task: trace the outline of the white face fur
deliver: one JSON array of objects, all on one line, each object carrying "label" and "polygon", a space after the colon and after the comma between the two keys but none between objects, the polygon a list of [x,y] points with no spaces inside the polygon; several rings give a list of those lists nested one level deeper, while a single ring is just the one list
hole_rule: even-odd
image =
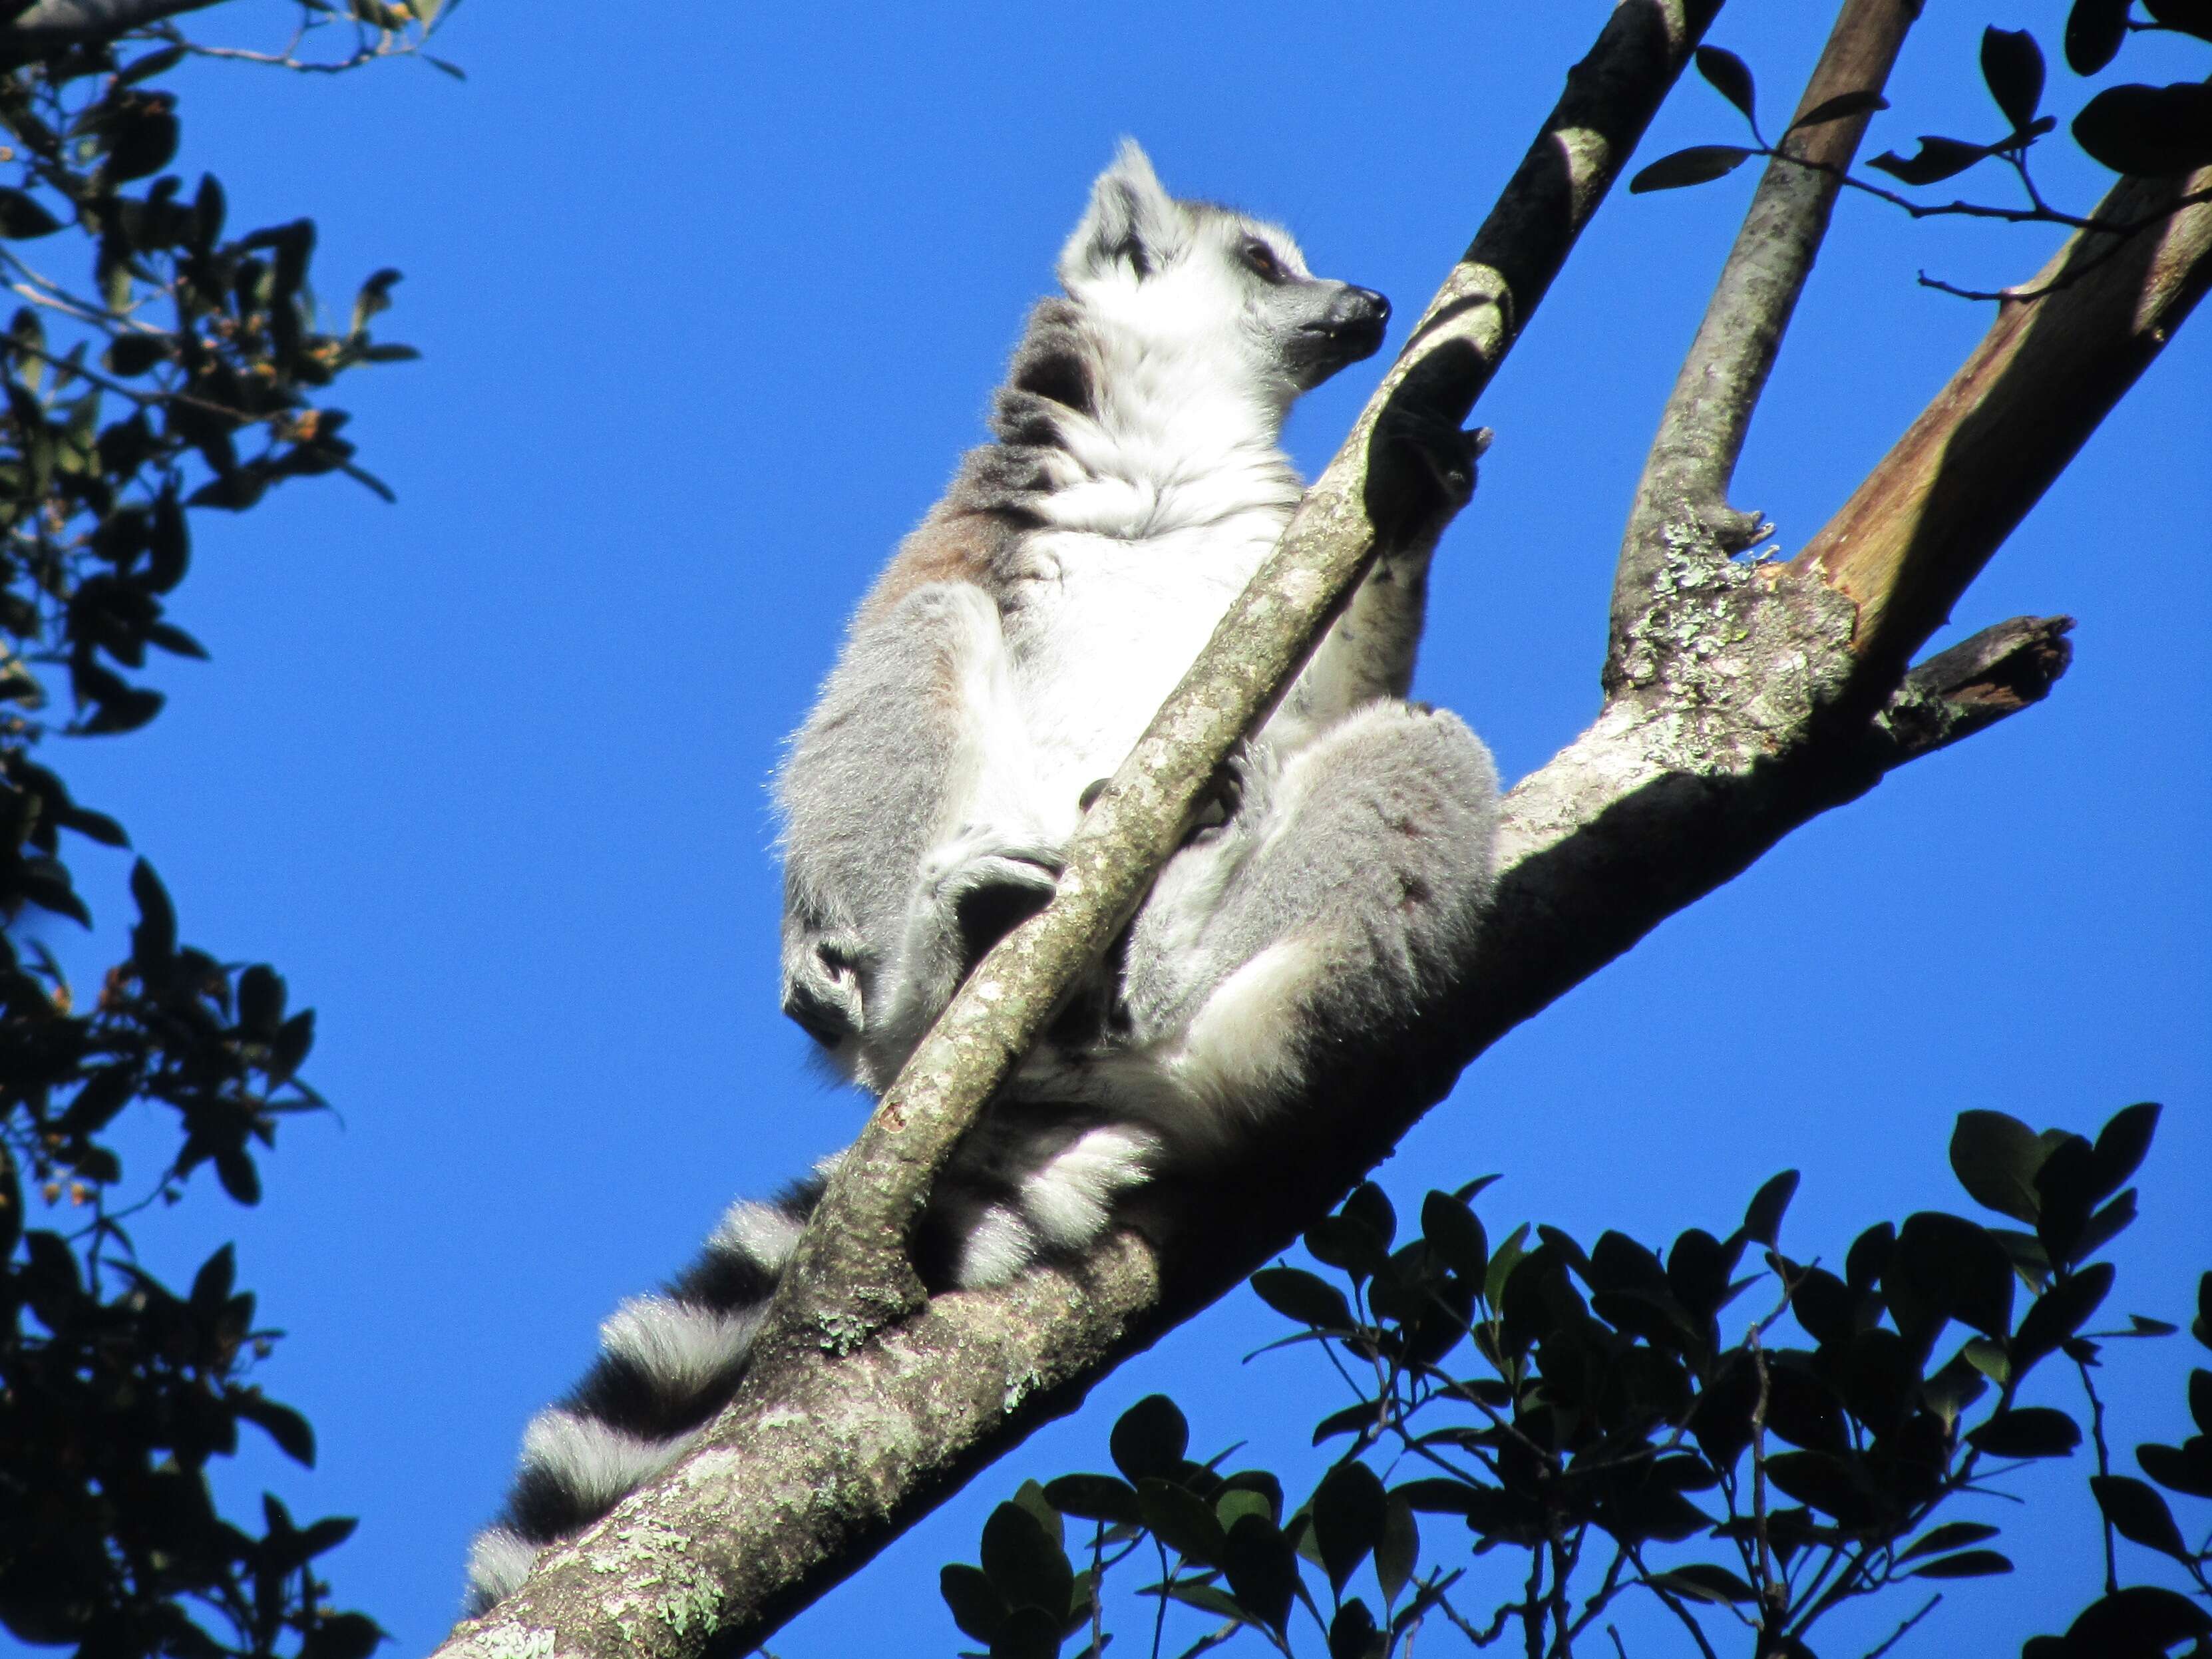
[{"label": "white face fur", "polygon": [[1277,422],[1296,397],[1378,347],[1389,307],[1379,294],[1311,274],[1296,242],[1281,227],[1209,204],[1179,201],[1164,192],[1142,149],[1126,139],[1114,163],[1096,181],[1087,212],[1063,251],[1058,270],[1063,287],[1088,313],[1148,351],[1212,374],[1223,386],[1268,404]]}]

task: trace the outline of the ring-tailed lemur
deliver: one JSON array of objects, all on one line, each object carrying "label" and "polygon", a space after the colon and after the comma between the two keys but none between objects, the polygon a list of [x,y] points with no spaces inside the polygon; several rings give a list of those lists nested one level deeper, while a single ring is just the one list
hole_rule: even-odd
[{"label": "ring-tailed lemur", "polygon": [[[1217,206],[1167,197],[1141,150],[1125,143],[1059,260],[1064,295],[1037,306],[994,406],[994,431],[876,583],[777,780],[785,826],[784,1006],[846,1074],[880,1093],[986,948],[1048,898],[1091,785],[1112,773],[1278,538],[1302,490],[1278,435],[1295,397],[1378,348],[1389,309],[1379,294],[1314,276],[1283,230]],[[1105,1230],[1115,1196],[1165,1167],[1194,1169],[1233,1152],[1326,1061],[1387,1039],[1459,959],[1488,891],[1496,787],[1487,751],[1455,716],[1405,702],[1424,613],[1426,561],[1442,513],[1415,513],[1226,780],[1218,808],[1168,864],[1127,931],[940,1177],[921,1249],[926,1273],[946,1288],[1000,1282],[1047,1251],[1082,1247]],[[471,1606],[483,1607],[518,1584],[543,1544],[580,1528],[673,1460],[732,1391],[768,1295],[821,1188],[819,1177],[774,1203],[737,1205],[690,1272],[662,1295],[628,1302],[602,1328],[602,1355],[574,1394],[532,1422],[506,1516],[476,1542]],[[1415,437],[1416,476],[1460,501],[1473,485],[1472,441],[1456,432]]]}]

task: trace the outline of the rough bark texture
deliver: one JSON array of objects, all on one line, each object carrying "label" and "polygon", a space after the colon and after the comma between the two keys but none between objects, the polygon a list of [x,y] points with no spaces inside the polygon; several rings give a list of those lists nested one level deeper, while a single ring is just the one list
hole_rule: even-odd
[{"label": "rough bark texture", "polygon": [[[1504,803],[1496,902],[1455,987],[1407,1030],[1380,1034],[1354,1074],[1322,1077],[1291,1140],[1245,1164],[1162,1188],[1133,1224],[1078,1264],[1039,1270],[1016,1285],[921,1300],[896,1245],[939,1159],[1051,1005],[1048,965],[1070,972],[1127,912],[1218,757],[1276,694],[1375,549],[1365,463],[1386,409],[1462,420],[1711,13],[1626,0],[1531,155],[1246,600],[1131,758],[1071,866],[1077,921],[1051,921],[1060,901],[984,964],[861,1143],[866,1182],[833,1186],[836,1237],[810,1237],[799,1295],[740,1397],[687,1462],[544,1562],[515,1597],[456,1632],[442,1652],[477,1659],[625,1652],[684,1659],[746,1650],[848,1574],[997,1452],[1073,1406],[1115,1364],[1241,1281],[1379,1158],[1482,1048],[1814,816],[1871,787],[1887,771],[2040,698],[2066,665],[2064,617],[2006,623],[1903,676],[1901,661],[2181,317],[2212,268],[2202,238],[2179,222],[2146,258],[2110,261],[2111,277],[2069,289],[2065,327],[2097,345],[1993,348],[2007,367],[1972,399],[1939,398],[1884,471],[1920,503],[1890,551],[1876,561],[1750,566],[1702,544],[1673,546],[1636,581],[1611,696],[1595,724]],[[2072,434],[2029,448],[2023,467],[1988,459],[1951,476],[1941,458],[1978,432],[2041,422]],[[1863,547],[1856,524],[1891,525],[1881,491],[1845,508],[1820,545]],[[1899,665],[1876,677],[1864,607],[1909,592],[1882,639]],[[1991,338],[2033,337],[2040,325],[2005,313]]]},{"label": "rough bark texture", "polygon": [[1829,223],[1834,203],[1872,112],[1800,128],[1794,123],[1844,93],[1881,92],[1918,8],[1918,0],[1847,0],[1774,159],[1765,172],[1665,410],[1639,484],[1618,566],[1607,684],[1617,684],[1623,635],[1643,611],[1649,582],[1675,546],[1698,545],[1724,555],[1743,550],[1772,532],[1759,514],[1732,509],[1726,496],[1751,419]]}]

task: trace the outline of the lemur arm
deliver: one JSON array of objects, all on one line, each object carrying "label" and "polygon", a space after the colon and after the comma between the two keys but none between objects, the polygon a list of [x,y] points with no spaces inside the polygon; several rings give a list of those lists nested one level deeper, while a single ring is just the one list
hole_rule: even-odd
[{"label": "lemur arm", "polygon": [[1425,616],[1429,569],[1440,531],[1473,496],[1477,460],[1491,441],[1487,428],[1468,432],[1418,416],[1398,415],[1378,430],[1370,475],[1370,511],[1383,541],[1382,552],[1325,635],[1285,701],[1288,713],[1316,727],[1327,726],[1364,702],[1408,696]]}]

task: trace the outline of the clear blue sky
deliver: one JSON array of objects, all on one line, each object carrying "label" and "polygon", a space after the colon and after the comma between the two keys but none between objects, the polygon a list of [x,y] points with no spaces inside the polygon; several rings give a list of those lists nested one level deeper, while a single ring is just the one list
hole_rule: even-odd
[{"label": "clear blue sky", "polygon": [[[230,68],[182,71],[187,170],[221,173],[236,226],[314,215],[326,305],[385,263],[406,271],[386,328],[426,358],[347,383],[363,460],[398,490],[390,507],[340,480],[289,488],[240,520],[204,514],[177,614],[216,660],[163,669],[171,708],[149,732],[58,756],[82,799],[121,817],[170,883],[191,939],[279,966],[321,1018],[310,1075],[339,1115],[288,1124],[255,1212],[206,1188],[142,1237],[173,1279],[227,1237],[284,1341],[263,1380],[313,1419],[324,1451],[310,1476],[253,1448],[226,1488],[363,1520],[330,1565],[341,1595],[422,1652],[453,1611],[467,1536],[496,1506],[523,1422],[574,1377],[605,1312],[678,1267],[732,1196],[767,1192],[854,1133],[862,1103],[815,1079],[775,999],[777,882],[763,784],[866,580],[949,476],[1092,175],[1125,131],[1147,144],[1167,185],[1282,218],[1321,270],[1382,289],[1410,316],[1494,198],[1605,5],[969,7],[951,16],[855,7],[517,8],[476,0],[443,35],[468,84],[405,64],[325,82]],[[2084,1128],[2138,1097],[2170,1103],[2115,1305],[2175,1317],[2212,1253],[2212,890],[2204,627],[2212,614],[2212,316],[2196,319],[1963,601],[1962,629],[2025,611],[2076,614],[2078,662],[2051,701],[1818,822],[1480,1060],[1380,1176],[1396,1199],[1498,1169],[1486,1215],[1661,1237],[1732,1224],[1759,1181],[1788,1165],[1809,1170],[1784,1244],[1833,1259],[1865,1223],[1961,1202],[1943,1162],[1953,1115],[1972,1106]],[[1695,192],[1610,202],[1479,414],[1498,431],[1480,492],[1442,553],[1419,693],[1465,713],[1514,777],[1539,765],[1594,714],[1609,571],[1642,451],[1751,185],[1751,173]],[[2031,271],[2050,234],[1928,225],[1847,198],[1742,462],[1737,493],[1797,545],[1818,526],[1979,336],[1988,312],[1915,287],[1917,268],[1987,287]],[[1035,1439],[775,1642],[784,1659],[956,1646],[934,1581],[1021,1474],[1099,1465],[1112,1413],[1163,1385],[1190,1407],[1198,1443],[1307,1470],[1304,1425],[1342,1401],[1310,1353],[1239,1360],[1279,1328],[1244,1291],[1101,1385],[1088,1412]],[[2093,1591],[2082,1503],[2063,1521],[1998,1505],[2027,1571],[1954,1589],[1908,1651],[2012,1650]],[[2060,0],[1930,8],[1874,140],[1997,131],[1970,65],[1982,23],[2033,27],[2056,54]],[[1829,8],[1739,0],[1711,37],[1748,57],[1778,116],[1811,62]],[[2116,1355],[2121,1443],[2183,1433],[2182,1350]],[[1309,400],[1291,443],[1316,468],[1372,380],[1371,363]],[[1717,94],[1685,84],[1645,153],[1737,134]],[[127,915],[121,860],[85,856],[105,935],[71,959],[105,962]],[[200,35],[270,44],[290,8],[246,0],[197,19]],[[2054,155],[2050,190],[2086,206],[2102,175]],[[2205,66],[2137,45],[2122,70],[2160,81]],[[1632,1623],[1637,1657],[1678,1651],[1679,1637]]]}]

